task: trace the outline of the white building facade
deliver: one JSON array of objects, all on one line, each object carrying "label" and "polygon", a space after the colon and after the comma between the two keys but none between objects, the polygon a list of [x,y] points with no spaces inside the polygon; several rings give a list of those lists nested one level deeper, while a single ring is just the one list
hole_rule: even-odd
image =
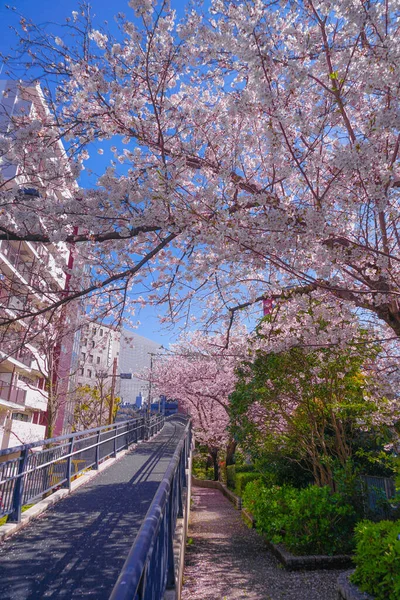
[{"label": "white building facade", "polygon": [[95,322],[88,322],[83,325],[81,331],[79,359],[78,373],[76,379],[78,386],[85,386],[96,387],[98,380],[107,378],[111,384],[111,379],[113,375],[115,360],[116,362],[116,373],[119,374],[120,336],[120,332],[115,328]]},{"label": "white building facade", "polygon": [[126,329],[123,329],[121,333],[120,368],[121,379],[120,382],[120,395],[121,399],[124,404],[135,404],[137,396],[142,396],[144,402],[148,402],[149,386],[149,382],[134,375],[147,368],[150,369],[151,364],[162,351],[160,344]]},{"label": "white building facade", "polygon": [[[45,384],[48,367],[44,350],[46,342],[39,334],[35,337],[25,335],[29,327],[25,318],[10,326],[5,323],[24,314],[28,307],[40,308],[47,306],[53,295],[57,298],[67,287],[67,277],[64,267],[70,263],[70,249],[62,243],[56,245],[4,240],[0,242],[0,449],[44,439],[46,430],[46,416],[48,405],[48,395]],[[40,119],[41,111],[47,111],[40,87],[22,87],[12,81],[0,81],[0,133],[7,136],[14,115],[23,114],[29,118]],[[0,189],[13,190],[28,201],[37,201],[43,192],[39,189],[30,187],[22,169],[4,156],[0,156]],[[60,141],[54,148],[54,161],[65,160],[65,153]],[[61,346],[58,353],[59,363],[68,368],[70,357]],[[69,194],[68,190],[60,190],[60,194]]]}]

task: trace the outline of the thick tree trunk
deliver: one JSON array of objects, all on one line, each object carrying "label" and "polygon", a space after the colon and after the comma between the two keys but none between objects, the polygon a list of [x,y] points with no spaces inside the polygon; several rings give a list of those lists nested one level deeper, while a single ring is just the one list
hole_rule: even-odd
[{"label": "thick tree trunk", "polygon": [[227,445],[226,452],[226,466],[230,466],[230,465],[234,464],[234,456],[237,445],[237,442],[234,440],[230,440]]},{"label": "thick tree trunk", "polygon": [[209,453],[211,457],[214,471],[214,481],[218,481],[219,479],[219,475],[218,454],[218,449],[213,447],[209,449]]}]

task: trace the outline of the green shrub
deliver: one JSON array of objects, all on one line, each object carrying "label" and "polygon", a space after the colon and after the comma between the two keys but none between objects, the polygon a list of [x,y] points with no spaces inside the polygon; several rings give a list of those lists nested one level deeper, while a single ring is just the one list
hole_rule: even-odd
[{"label": "green shrub", "polygon": [[313,486],[299,490],[289,486],[279,486],[265,487],[259,480],[247,484],[243,496],[243,504],[255,517],[257,529],[265,533],[269,541],[273,543],[283,542],[288,550],[296,554],[326,554],[330,555],[352,551],[353,545],[353,530],[356,519],[356,514],[352,506],[346,504],[339,494],[331,494],[328,487],[321,488]]},{"label": "green shrub", "polygon": [[283,539],[283,533],[285,529],[289,506],[297,491],[291,487],[279,486],[265,487],[259,480],[248,483],[243,494],[243,506],[252,513],[256,521],[257,529],[265,533],[269,541],[273,543],[280,543]]},{"label": "green shrub", "polygon": [[400,596],[400,522],[382,521],[378,523],[363,521],[357,525],[355,530],[356,548],[355,559],[356,569],[350,580],[362,590],[374,596],[375,600],[398,600]]},{"label": "green shrub", "polygon": [[247,473],[254,472],[255,470],[255,466],[252,464],[245,464],[237,465],[236,463],[235,467],[236,473]]},{"label": "green shrub", "polygon": [[232,490],[236,489],[235,488],[236,480],[236,469],[235,465],[230,465],[226,467],[227,483],[227,487]]},{"label": "green shrub", "polygon": [[256,472],[237,472],[235,480],[235,492],[238,496],[242,496],[248,483],[252,481],[256,480],[260,478],[260,474]]},{"label": "green shrub", "polygon": [[289,457],[275,453],[267,453],[255,459],[255,469],[260,472],[266,485],[279,485],[277,486],[288,485],[300,489],[312,484],[314,480],[304,461],[299,461],[297,456],[295,461]]},{"label": "green shrub", "polygon": [[332,494],[329,487],[310,486],[297,492],[289,507],[289,513],[286,520],[286,527],[284,539],[285,546],[293,553],[302,555],[313,554],[324,554],[331,555],[352,552],[354,547],[353,532],[356,521],[356,513],[353,507],[345,502],[342,496],[336,493]]}]

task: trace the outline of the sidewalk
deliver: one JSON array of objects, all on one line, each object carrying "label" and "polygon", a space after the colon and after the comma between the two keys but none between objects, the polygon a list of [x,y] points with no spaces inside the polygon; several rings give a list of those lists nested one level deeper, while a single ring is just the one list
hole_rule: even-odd
[{"label": "sidewalk", "polygon": [[89,598],[96,600],[108,600],[110,594],[141,524],[184,430],[185,425],[172,420],[167,422],[159,434],[128,452],[125,456],[48,510],[18,533],[0,545],[0,600],[37,600],[47,598],[70,600]]},{"label": "sidewalk", "polygon": [[242,521],[240,514],[218,490],[192,487],[192,505],[186,554],[182,600],[336,600],[337,596],[335,589],[336,583],[340,570],[326,571],[309,571],[287,572],[267,550],[261,537],[253,530],[247,528]]}]

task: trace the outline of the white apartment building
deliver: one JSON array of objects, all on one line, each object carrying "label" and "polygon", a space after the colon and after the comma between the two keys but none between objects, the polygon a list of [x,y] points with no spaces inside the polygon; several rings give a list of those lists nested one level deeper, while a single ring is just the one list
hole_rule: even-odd
[{"label": "white apartment building", "polygon": [[135,376],[135,373],[139,373],[146,368],[150,369],[152,358],[157,361],[157,355],[162,352],[160,344],[127,329],[123,329],[121,337],[120,366],[121,379],[120,384],[120,396],[123,403],[135,404],[136,397],[141,395],[145,403],[148,401],[149,386],[148,382]]},{"label": "white apartment building", "polygon": [[[88,322],[83,325],[81,331],[79,360],[77,377],[76,378],[77,386],[82,386],[87,385],[91,387],[97,387],[100,380],[104,380],[109,383],[109,387],[111,387],[111,380],[113,373],[115,358],[117,362],[117,378],[119,373],[118,366],[120,351],[120,332],[115,328],[96,322]],[[118,391],[118,385],[115,390]]]},{"label": "white apartment building", "polygon": [[[18,345],[16,340],[25,338],[26,320],[21,320],[11,327],[1,326],[2,321],[22,315],[28,306],[41,307],[46,306],[52,294],[66,289],[67,277],[63,268],[70,263],[70,250],[65,244],[47,245],[36,243],[9,241],[0,241],[0,448],[11,447],[45,438],[48,397],[45,387],[46,368],[45,341],[39,337]],[[12,117],[22,109],[25,115],[40,119],[41,112],[47,109],[39,86],[21,89],[14,81],[0,81],[0,133],[7,134]],[[3,189],[14,189],[31,201],[41,197],[42,190],[30,187],[20,167],[0,156],[0,182]],[[58,357],[64,371],[70,368],[70,343],[65,340],[60,345]],[[54,148],[54,160],[65,161],[65,153],[60,141]],[[68,194],[68,190],[59,190],[60,195]]]}]

